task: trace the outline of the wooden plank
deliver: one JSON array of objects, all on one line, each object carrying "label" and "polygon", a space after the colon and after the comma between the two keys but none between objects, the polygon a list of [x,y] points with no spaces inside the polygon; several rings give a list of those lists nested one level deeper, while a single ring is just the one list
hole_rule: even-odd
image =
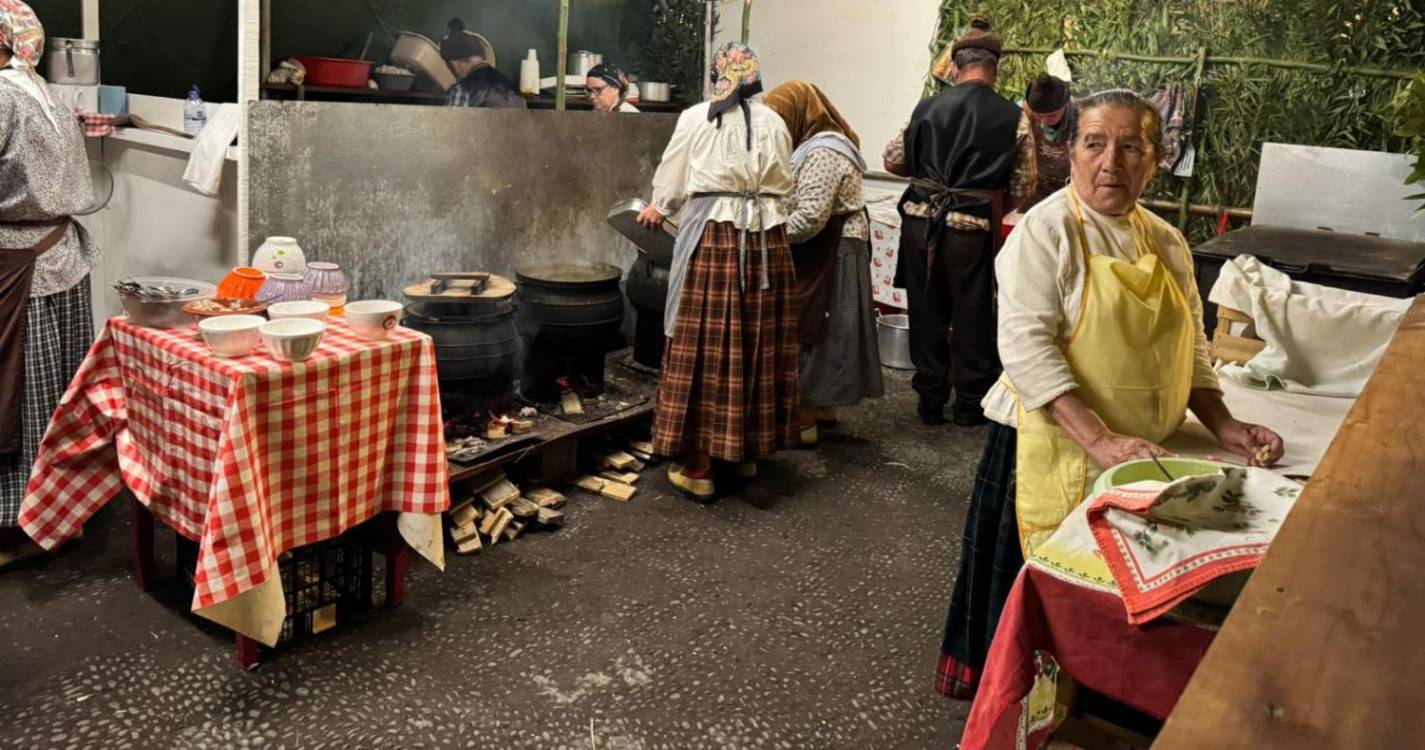
[{"label": "wooden plank", "polygon": [[622,502],[628,502],[637,492],[636,488],[629,485],[613,481],[606,481],[600,491],[601,495],[606,498]]},{"label": "wooden plank", "polygon": [[640,477],[639,473],[631,472],[623,472],[612,470],[606,470],[599,473],[600,477],[608,480],[630,485],[636,484]]},{"label": "wooden plank", "polygon": [[474,506],[473,499],[451,510],[449,514],[453,524],[457,527],[468,525],[479,519],[479,510]]},{"label": "wooden plank", "polygon": [[1425,715],[1425,652],[1416,643],[1425,614],[1425,526],[1420,519],[1425,490],[1425,304],[1425,297],[1417,298],[1376,371],[1278,535],[1265,561],[1254,573],[1155,744],[1159,750],[1213,748],[1418,748]]},{"label": "wooden plank", "polygon": [[565,499],[564,495],[550,488],[544,487],[537,487],[529,489],[525,492],[525,496],[538,505],[543,508],[556,508],[560,507],[565,503]]},{"label": "wooden plank", "polygon": [[598,477],[587,475],[576,478],[572,483],[576,486],[590,492],[601,492],[607,481]]}]

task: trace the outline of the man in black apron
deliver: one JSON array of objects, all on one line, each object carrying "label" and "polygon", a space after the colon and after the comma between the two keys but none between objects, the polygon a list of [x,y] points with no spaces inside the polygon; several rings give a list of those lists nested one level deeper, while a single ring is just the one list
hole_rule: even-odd
[{"label": "man in black apron", "polygon": [[968,427],[985,423],[980,403],[1002,371],[996,345],[994,257],[999,245],[1000,217],[1033,189],[1033,143],[1026,116],[1019,106],[994,92],[1003,42],[984,19],[976,18],[951,46],[948,72],[955,85],[918,105],[901,139],[886,149],[886,168],[912,180],[899,205],[903,222],[896,282],[907,291],[910,327],[910,355],[916,370],[912,383],[919,396],[919,414],[926,424],[944,424],[944,409],[954,389],[953,422]]}]

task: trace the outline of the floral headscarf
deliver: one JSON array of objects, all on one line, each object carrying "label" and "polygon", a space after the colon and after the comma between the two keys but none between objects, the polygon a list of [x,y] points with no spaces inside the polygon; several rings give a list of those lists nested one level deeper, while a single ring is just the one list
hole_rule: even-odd
[{"label": "floral headscarf", "polygon": [[751,116],[747,101],[762,91],[760,64],[755,52],[748,46],[739,42],[729,42],[718,50],[711,65],[710,77],[713,87],[708,115],[709,121],[716,120],[721,128],[721,117],[723,113],[734,108],[741,108],[748,126],[747,149],[752,151]]},{"label": "floral headscarf", "polygon": [[25,3],[20,0],[0,0],[0,47],[10,51],[17,62],[31,68],[37,66],[44,52],[45,38],[44,29],[34,11]]}]

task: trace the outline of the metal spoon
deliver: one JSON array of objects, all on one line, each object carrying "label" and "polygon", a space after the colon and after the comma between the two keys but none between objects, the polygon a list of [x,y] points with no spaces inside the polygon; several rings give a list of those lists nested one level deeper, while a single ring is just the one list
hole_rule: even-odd
[{"label": "metal spoon", "polygon": [[1175,479],[1166,469],[1156,456],[1150,456],[1150,458],[1157,467],[1169,481],[1175,481]]}]

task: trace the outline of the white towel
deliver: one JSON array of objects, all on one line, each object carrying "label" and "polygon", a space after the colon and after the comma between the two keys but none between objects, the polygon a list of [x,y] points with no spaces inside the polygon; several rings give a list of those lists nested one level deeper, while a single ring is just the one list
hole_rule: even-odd
[{"label": "white towel", "polygon": [[224,103],[217,105],[210,110],[207,124],[198,136],[183,177],[184,181],[195,190],[206,195],[216,195],[219,189],[227,151],[237,135],[241,117],[241,109],[238,104]]},{"label": "white towel", "polygon": [[1242,255],[1225,264],[1208,298],[1213,302],[1250,314],[1266,347],[1244,366],[1226,365],[1219,372],[1245,385],[1329,396],[1357,397],[1375,369],[1413,300],[1389,298],[1293,281],[1285,274],[1261,263],[1254,256]]}]

